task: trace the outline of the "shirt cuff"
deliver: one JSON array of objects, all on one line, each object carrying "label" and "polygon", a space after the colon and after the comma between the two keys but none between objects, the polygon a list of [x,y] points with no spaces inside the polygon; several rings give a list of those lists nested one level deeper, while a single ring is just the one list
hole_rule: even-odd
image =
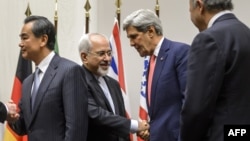
[{"label": "shirt cuff", "polygon": [[138,121],[136,120],[131,119],[130,132],[132,133],[136,133],[138,130]]},{"label": "shirt cuff", "polygon": [[5,105],[7,114],[9,113],[9,110],[6,104],[3,105]]}]

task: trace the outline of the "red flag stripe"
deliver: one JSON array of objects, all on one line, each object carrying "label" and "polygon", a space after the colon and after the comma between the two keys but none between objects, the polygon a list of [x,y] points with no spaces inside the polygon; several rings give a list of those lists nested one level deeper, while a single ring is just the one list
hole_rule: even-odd
[{"label": "red flag stripe", "polygon": [[[128,95],[126,91],[125,77],[124,74],[123,61],[121,44],[119,32],[119,27],[117,19],[115,18],[114,26],[113,27],[112,34],[110,38],[110,42],[112,49],[113,53],[113,58],[112,58],[114,62],[112,62],[113,64],[109,70],[109,71],[108,75],[112,77],[118,81],[120,85],[124,101],[124,103],[126,111],[126,117],[129,118],[130,118],[130,114],[129,100]],[[130,134],[130,140],[133,141],[133,136],[134,135]]]},{"label": "red flag stripe", "polygon": [[18,80],[20,79],[16,77],[15,76],[14,81],[12,92],[11,98],[14,102],[14,103],[18,104],[19,101],[21,97],[21,90],[22,84],[20,80]]},{"label": "red flag stripe", "polygon": [[144,120],[148,120],[148,114],[146,110],[140,106],[139,109],[139,115],[140,119]]},{"label": "red flag stripe", "polygon": [[115,42],[117,51],[118,63],[118,70],[119,74],[118,74],[118,78],[120,85],[120,86],[123,90],[125,95],[126,93],[125,82],[124,75],[119,75],[120,74],[124,74],[123,61],[121,46],[119,31],[118,21],[117,23],[116,21],[113,29],[113,35]]},{"label": "red flag stripe", "polygon": [[[22,57],[21,50],[19,56],[18,60],[16,74],[14,79],[12,92],[11,99],[13,99],[14,103],[18,105],[19,102],[21,97],[22,83],[25,78],[32,73],[32,66],[31,61],[26,60],[23,58]],[[27,136],[19,136],[13,131],[12,130],[8,125],[6,125],[6,129],[4,137],[4,141],[27,141]]]}]

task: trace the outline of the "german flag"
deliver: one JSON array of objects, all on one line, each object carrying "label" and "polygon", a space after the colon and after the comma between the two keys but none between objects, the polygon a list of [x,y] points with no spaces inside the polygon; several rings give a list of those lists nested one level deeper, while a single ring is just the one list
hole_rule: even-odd
[{"label": "german flag", "polygon": [[[14,82],[12,92],[11,98],[14,102],[14,103],[18,105],[19,101],[21,97],[22,83],[24,79],[32,73],[32,65],[30,60],[26,60],[22,57],[21,50],[19,56],[18,60],[16,73],[14,78]],[[7,124],[6,127],[4,135],[4,141],[27,141],[27,136],[18,136]]]}]

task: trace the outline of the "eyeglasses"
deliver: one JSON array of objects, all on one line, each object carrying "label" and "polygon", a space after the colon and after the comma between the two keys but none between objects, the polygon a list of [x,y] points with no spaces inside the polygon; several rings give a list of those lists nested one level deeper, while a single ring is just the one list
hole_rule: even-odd
[{"label": "eyeglasses", "polygon": [[110,58],[112,55],[112,51],[110,50],[108,51],[103,51],[93,52],[89,52],[87,53],[93,54],[99,57],[105,57],[105,55],[109,56]]}]

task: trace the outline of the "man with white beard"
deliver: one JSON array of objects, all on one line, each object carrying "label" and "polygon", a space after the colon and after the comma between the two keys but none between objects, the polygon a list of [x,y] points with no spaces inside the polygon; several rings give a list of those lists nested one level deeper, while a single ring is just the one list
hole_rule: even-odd
[{"label": "man with white beard", "polygon": [[108,38],[104,35],[97,33],[89,33],[91,34],[86,34],[81,37],[79,45],[79,51],[85,73],[89,91],[88,100],[88,107],[89,121],[87,141],[92,141],[129,141],[129,133],[144,132],[145,136],[148,132],[149,126],[146,121],[139,121],[128,119],[126,117],[125,107],[119,83],[114,79],[108,76],[107,75],[110,64],[112,57],[112,50],[111,50]]}]

